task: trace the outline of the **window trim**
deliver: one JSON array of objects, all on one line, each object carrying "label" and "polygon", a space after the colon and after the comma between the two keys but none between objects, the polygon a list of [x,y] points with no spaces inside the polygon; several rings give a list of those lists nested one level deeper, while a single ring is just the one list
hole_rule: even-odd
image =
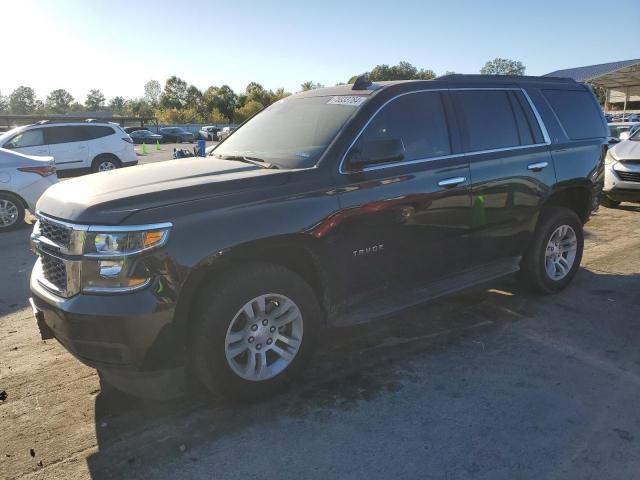
[{"label": "window trim", "polygon": [[[401,93],[396,95],[385,102],[379,107],[360,130],[343,155],[338,168],[338,172],[344,175],[379,170],[388,168],[392,168],[403,165],[410,165],[429,162],[443,159],[456,158],[483,154],[525,149],[543,146],[547,146],[551,144],[550,137],[543,121],[538,111],[530,97],[524,88],[520,87],[461,87],[459,88],[442,88],[424,89]],[[497,91],[521,91],[533,112],[535,118],[542,133],[544,141],[540,143],[501,148],[458,153],[435,157],[394,162],[380,165],[374,165],[358,170],[344,170],[346,156],[372,121],[379,113],[384,108],[393,101],[403,96],[420,93],[437,92],[470,91]]]}]

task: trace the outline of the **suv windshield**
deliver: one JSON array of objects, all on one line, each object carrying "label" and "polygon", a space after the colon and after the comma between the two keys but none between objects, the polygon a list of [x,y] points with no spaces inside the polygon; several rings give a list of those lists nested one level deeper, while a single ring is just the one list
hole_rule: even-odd
[{"label": "suv windshield", "polygon": [[[322,153],[342,127],[364,101],[363,97],[291,97],[280,100],[268,107],[248,121],[211,152],[215,157],[251,157],[260,159],[283,168],[306,168],[315,165]],[[353,99],[346,101],[340,99]]]}]

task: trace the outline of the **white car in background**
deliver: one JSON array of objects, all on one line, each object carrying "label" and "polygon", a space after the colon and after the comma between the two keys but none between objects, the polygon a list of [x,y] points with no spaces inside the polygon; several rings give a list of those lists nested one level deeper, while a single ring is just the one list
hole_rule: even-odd
[{"label": "white car in background", "polygon": [[605,161],[605,183],[601,200],[602,205],[606,207],[613,208],[617,207],[623,201],[636,202],[640,202],[640,129],[637,129],[628,139],[624,140],[609,149]]},{"label": "white car in background", "polygon": [[5,133],[0,136],[0,148],[8,149],[27,155],[50,156],[54,158],[56,169],[60,172],[77,173],[96,172],[116,169],[125,166],[136,165],[138,162],[132,139],[119,125],[107,122],[52,122],[44,121],[34,124],[15,128]]},{"label": "white car in background", "polygon": [[53,157],[38,157],[25,155],[0,148],[0,233],[17,228],[23,224],[26,208],[34,214],[36,202],[48,187],[58,182]]}]

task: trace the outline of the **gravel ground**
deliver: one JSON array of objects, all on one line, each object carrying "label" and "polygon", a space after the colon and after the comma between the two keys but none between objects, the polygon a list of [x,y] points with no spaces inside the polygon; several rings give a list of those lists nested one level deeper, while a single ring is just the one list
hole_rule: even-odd
[{"label": "gravel ground", "polygon": [[640,471],[640,411],[637,407],[640,385],[640,302],[640,207],[627,205],[617,210],[601,209],[588,224],[584,264],[572,285],[560,295],[539,297],[522,290],[513,277],[405,312],[392,320],[328,332],[306,377],[293,390],[265,402],[252,405],[231,404],[197,395],[177,401],[149,402],[101,391],[96,373],[75,360],[54,341],[41,341],[26,301],[28,272],[33,261],[27,246],[29,228],[0,236],[2,256],[0,310],[0,387],[8,396],[0,405],[0,478],[112,479],[117,478],[185,479],[189,478],[374,479],[402,478],[439,479],[635,479]]}]

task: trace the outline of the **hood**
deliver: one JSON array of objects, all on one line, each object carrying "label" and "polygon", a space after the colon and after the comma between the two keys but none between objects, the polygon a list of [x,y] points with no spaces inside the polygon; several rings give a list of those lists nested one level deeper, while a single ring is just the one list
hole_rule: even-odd
[{"label": "hood", "polygon": [[97,173],[61,182],[48,189],[37,203],[37,211],[62,220],[84,224],[116,225],[132,214],[146,209],[230,194],[242,190],[276,186],[285,183],[288,177],[285,170],[267,169],[234,161],[222,160],[211,157],[191,157]]},{"label": "hood", "polygon": [[611,151],[614,157],[619,160],[640,160],[640,140],[624,140],[619,143],[612,148]]}]

